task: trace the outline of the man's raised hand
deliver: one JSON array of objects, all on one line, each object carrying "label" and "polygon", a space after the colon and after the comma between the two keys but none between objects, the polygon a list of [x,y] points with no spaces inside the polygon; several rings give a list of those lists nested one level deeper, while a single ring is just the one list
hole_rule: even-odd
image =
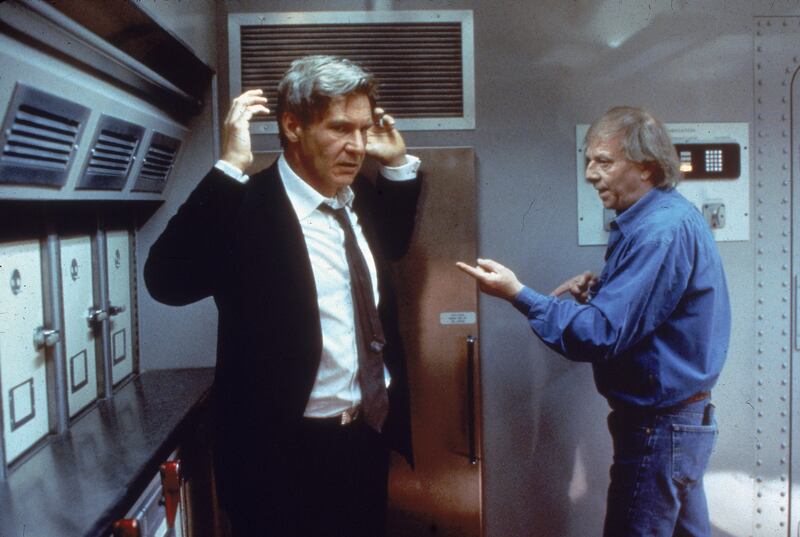
[{"label": "man's raised hand", "polygon": [[267,100],[261,89],[247,91],[234,99],[223,124],[222,159],[244,172],[253,162],[253,156],[251,147],[250,122],[254,114],[261,112],[269,114],[269,110],[266,106]]},{"label": "man's raised hand", "polygon": [[373,124],[367,132],[366,151],[367,155],[375,159],[385,166],[395,167],[400,166],[406,163],[406,147],[402,135],[395,128],[395,121],[393,117],[385,113],[383,109],[376,107],[373,111]]}]

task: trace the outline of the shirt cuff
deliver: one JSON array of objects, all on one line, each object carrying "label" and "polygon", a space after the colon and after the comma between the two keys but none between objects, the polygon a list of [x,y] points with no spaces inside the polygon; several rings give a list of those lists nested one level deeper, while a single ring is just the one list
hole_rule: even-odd
[{"label": "shirt cuff", "polygon": [[400,166],[394,167],[380,165],[380,174],[387,179],[394,181],[406,181],[415,179],[417,176],[417,172],[421,164],[421,160],[417,157],[412,155],[406,154],[406,163]]},{"label": "shirt cuff", "polygon": [[543,295],[524,285],[522,290],[517,294],[512,303],[516,309],[530,318],[545,310],[553,298]]},{"label": "shirt cuff", "polygon": [[235,166],[223,160],[219,160],[215,163],[214,167],[221,171],[226,175],[242,183],[246,183],[249,179],[249,175],[245,174]]}]

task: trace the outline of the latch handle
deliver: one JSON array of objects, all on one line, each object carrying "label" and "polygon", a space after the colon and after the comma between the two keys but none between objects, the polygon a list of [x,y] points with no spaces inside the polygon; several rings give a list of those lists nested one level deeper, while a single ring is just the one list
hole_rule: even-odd
[{"label": "latch handle", "polygon": [[174,528],[175,520],[177,511],[180,501],[181,478],[180,471],[180,460],[163,462],[160,467],[160,472],[162,483],[162,491],[166,512],[167,528]]},{"label": "latch handle", "polygon": [[87,321],[90,327],[92,327],[99,324],[107,319],[108,319],[108,312],[101,308],[96,308],[92,307],[94,308],[89,308],[87,315]]},{"label": "latch handle", "polygon": [[51,347],[60,341],[60,334],[58,330],[46,328],[42,326],[37,328],[34,333],[33,339],[34,347],[38,350],[44,347]]}]

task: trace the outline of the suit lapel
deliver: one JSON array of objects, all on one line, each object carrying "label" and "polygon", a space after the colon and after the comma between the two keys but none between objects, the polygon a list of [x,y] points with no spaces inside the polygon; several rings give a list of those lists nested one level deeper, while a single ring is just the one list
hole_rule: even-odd
[{"label": "suit lapel", "polygon": [[298,334],[287,334],[287,339],[302,338],[306,341],[298,341],[301,347],[309,346],[307,350],[317,349],[314,358],[318,362],[321,346],[321,335],[315,282],[302,230],[281,181],[276,163],[251,178],[237,218],[236,228],[240,238],[237,251],[241,253],[244,278],[252,291],[255,311],[266,322],[274,322],[276,315],[296,327]]}]

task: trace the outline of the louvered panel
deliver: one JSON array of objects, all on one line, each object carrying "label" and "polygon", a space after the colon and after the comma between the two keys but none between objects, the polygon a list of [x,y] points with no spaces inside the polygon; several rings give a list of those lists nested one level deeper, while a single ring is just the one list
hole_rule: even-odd
[{"label": "louvered panel", "polygon": [[270,102],[277,102],[277,83],[293,60],[309,54],[328,54],[346,57],[357,62],[374,74],[381,84],[379,90],[379,103],[397,118],[459,118],[464,116],[464,75],[462,67],[462,26],[460,22],[422,23],[393,22],[389,23],[359,23],[242,25],[240,29],[240,86],[242,91],[259,87],[265,91]]},{"label": "louvered panel", "polygon": [[78,183],[77,188],[84,189],[109,190],[121,190],[124,186],[136,157],[136,153],[144,134],[144,128],[140,126],[109,116],[104,115],[100,119],[92,145],[84,168],[84,172]]},{"label": "louvered panel", "polygon": [[175,163],[180,145],[180,141],[155,131],[152,137],[134,187],[134,191],[157,192],[162,192]]},{"label": "louvered panel", "polygon": [[77,104],[30,87],[17,84],[7,111],[0,140],[2,151],[0,155],[0,183],[62,186],[65,182],[73,161],[80,137],[89,115],[89,110]]}]

